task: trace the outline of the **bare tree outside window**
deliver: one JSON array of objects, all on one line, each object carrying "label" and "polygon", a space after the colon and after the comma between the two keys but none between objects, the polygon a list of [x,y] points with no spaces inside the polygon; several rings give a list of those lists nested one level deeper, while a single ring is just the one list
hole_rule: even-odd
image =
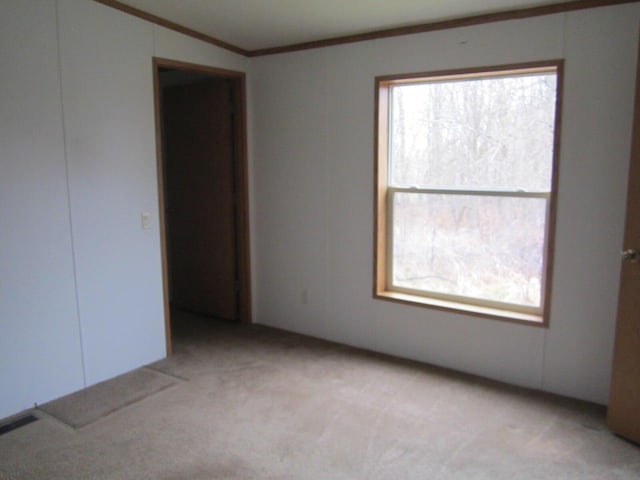
[{"label": "bare tree outside window", "polygon": [[499,70],[463,75],[418,76],[414,79],[378,80],[379,95],[386,95],[379,115],[387,115],[379,124],[387,129],[378,135],[387,143],[378,149],[386,153],[381,178],[385,178],[385,290],[543,315],[549,249],[557,114],[558,64],[543,67]]}]

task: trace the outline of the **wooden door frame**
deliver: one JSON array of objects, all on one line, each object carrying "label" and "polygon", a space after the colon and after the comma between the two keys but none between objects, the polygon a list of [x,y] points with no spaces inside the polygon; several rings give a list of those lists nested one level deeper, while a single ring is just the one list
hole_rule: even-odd
[{"label": "wooden door frame", "polygon": [[236,247],[238,268],[238,318],[241,323],[248,324],[252,323],[251,308],[251,282],[250,259],[248,170],[247,149],[246,77],[244,72],[223,69],[157,57],[153,57],[153,73],[155,120],[158,200],[159,206],[159,218],[164,304],[164,315],[167,355],[172,353],[169,295],[168,266],[166,235],[162,140],[160,99],[161,93],[159,74],[161,68],[201,73],[231,81],[236,110],[234,117],[234,149],[235,153],[234,186],[236,197],[234,206],[235,214]]}]

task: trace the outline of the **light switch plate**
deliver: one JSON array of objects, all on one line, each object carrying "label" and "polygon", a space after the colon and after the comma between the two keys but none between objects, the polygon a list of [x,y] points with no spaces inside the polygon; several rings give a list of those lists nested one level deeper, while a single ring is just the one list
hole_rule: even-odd
[{"label": "light switch plate", "polygon": [[142,212],[141,217],[142,229],[150,229],[151,227],[151,217],[150,212]]}]

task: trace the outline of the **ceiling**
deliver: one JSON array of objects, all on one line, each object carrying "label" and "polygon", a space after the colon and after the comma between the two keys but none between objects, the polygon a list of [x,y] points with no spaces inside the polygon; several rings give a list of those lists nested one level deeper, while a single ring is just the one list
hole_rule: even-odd
[{"label": "ceiling", "polygon": [[124,4],[248,51],[284,46],[348,35],[360,34],[385,29],[415,25],[472,16],[570,2],[571,0],[365,0],[119,0]]}]

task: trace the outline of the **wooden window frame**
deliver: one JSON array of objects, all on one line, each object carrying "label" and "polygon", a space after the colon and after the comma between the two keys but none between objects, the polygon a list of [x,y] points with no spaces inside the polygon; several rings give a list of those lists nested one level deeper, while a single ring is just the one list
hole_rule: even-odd
[{"label": "wooden window frame", "polygon": [[[375,159],[374,248],[374,298],[441,310],[541,327],[548,327],[551,297],[558,182],[562,105],[563,72],[564,60],[552,60],[466,69],[379,76],[375,79]],[[424,191],[429,194],[431,189],[407,189],[389,186],[389,115],[391,86],[445,80],[506,77],[519,74],[540,73],[552,72],[556,74],[556,102],[550,192],[546,194],[525,195],[547,199],[547,216],[544,251],[541,308],[534,311],[525,307],[511,308],[498,302],[486,302],[464,297],[457,299],[452,295],[439,295],[391,286],[389,276],[392,268],[389,250],[392,209],[390,203],[395,193],[407,191],[413,193]]]}]

